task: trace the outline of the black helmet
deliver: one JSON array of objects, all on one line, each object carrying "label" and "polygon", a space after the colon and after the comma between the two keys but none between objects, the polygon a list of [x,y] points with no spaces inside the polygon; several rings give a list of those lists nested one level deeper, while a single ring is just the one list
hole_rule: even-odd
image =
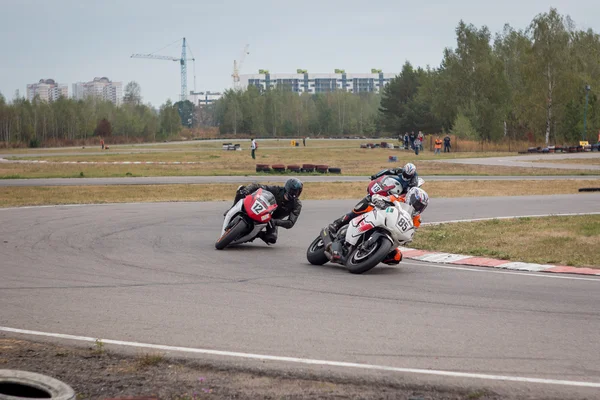
[{"label": "black helmet", "polygon": [[299,179],[295,178],[291,178],[286,181],[284,188],[285,192],[291,200],[299,197],[302,192],[303,186],[303,184]]}]

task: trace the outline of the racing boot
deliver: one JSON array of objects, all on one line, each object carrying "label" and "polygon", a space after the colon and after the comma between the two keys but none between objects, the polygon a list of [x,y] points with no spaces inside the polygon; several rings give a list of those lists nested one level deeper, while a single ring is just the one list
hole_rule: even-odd
[{"label": "racing boot", "polygon": [[400,263],[402,259],[402,254],[400,250],[396,248],[390,252],[382,262],[383,263],[389,265],[396,265]]},{"label": "racing boot", "polygon": [[342,263],[343,259],[343,245],[341,241],[337,240],[335,240],[331,245],[331,260],[329,261],[336,263]]},{"label": "racing boot", "polygon": [[262,231],[258,233],[257,237],[264,241],[267,245],[275,244],[276,242],[275,236],[272,234],[270,234],[265,231]]},{"label": "racing boot", "polygon": [[349,221],[355,217],[356,217],[356,213],[350,212],[335,220],[330,224],[329,223],[328,229],[332,234],[336,234],[340,228],[349,223]]}]

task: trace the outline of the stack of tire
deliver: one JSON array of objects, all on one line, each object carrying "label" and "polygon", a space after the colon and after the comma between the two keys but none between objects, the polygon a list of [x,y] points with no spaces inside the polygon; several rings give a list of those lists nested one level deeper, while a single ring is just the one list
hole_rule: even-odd
[{"label": "stack of tire", "polygon": [[256,172],[271,172],[271,169],[269,165],[267,164],[256,164]]},{"label": "stack of tire", "polygon": [[315,171],[315,168],[316,166],[312,164],[303,164],[301,170],[301,172],[311,172],[311,173]]},{"label": "stack of tire", "polygon": [[256,164],[256,172],[261,172],[268,173],[272,172],[279,173],[291,172],[299,173],[304,172],[304,173],[309,172],[309,173],[316,172],[324,174],[327,173],[337,174],[341,174],[341,168],[334,167],[330,167],[326,165],[321,164],[317,165],[312,164],[292,165],[287,166],[282,164],[275,164],[271,166],[267,164]]}]

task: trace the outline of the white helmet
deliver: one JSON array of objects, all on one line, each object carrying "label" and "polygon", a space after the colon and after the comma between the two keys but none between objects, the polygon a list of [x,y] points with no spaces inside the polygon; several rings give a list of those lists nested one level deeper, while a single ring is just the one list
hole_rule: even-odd
[{"label": "white helmet", "polygon": [[402,168],[401,177],[404,181],[408,181],[412,180],[416,173],[416,167],[413,163],[408,163]]},{"label": "white helmet", "polygon": [[419,215],[427,208],[429,200],[428,194],[422,189],[417,187],[412,187],[414,188],[410,188],[406,194],[405,203],[411,206],[414,210],[413,216]]}]

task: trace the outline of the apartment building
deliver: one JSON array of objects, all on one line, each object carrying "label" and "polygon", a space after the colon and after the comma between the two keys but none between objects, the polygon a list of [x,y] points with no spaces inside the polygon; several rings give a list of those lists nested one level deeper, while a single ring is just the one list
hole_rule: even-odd
[{"label": "apartment building", "polygon": [[266,70],[259,70],[259,74],[252,74],[240,75],[240,85],[243,89],[249,86],[255,86],[262,90],[279,86],[284,86],[297,93],[324,93],[339,90],[355,93],[372,92],[378,93],[389,81],[397,75],[396,73],[384,73],[380,70],[373,69],[370,73],[347,73],[343,70],[336,69],[333,73],[310,73],[305,70],[297,70],[297,74],[282,73],[284,74],[272,74]]},{"label": "apartment building", "polygon": [[60,96],[68,97],[68,86],[65,84],[58,84],[55,80],[51,79],[40,79],[38,83],[30,84],[27,85],[27,100],[32,101],[37,95],[40,100],[48,102],[49,101],[56,101]]},{"label": "apartment building", "polygon": [[191,91],[187,99],[196,106],[206,106],[214,103],[222,97],[222,93],[218,92],[212,92],[208,91],[204,92],[197,92]]},{"label": "apartment building", "polygon": [[92,96],[108,101],[109,101],[118,106],[122,104],[123,100],[123,87],[122,82],[115,82],[111,81],[106,77],[97,77],[89,82],[80,82],[73,84],[73,98],[77,100],[81,100],[87,97]]}]

